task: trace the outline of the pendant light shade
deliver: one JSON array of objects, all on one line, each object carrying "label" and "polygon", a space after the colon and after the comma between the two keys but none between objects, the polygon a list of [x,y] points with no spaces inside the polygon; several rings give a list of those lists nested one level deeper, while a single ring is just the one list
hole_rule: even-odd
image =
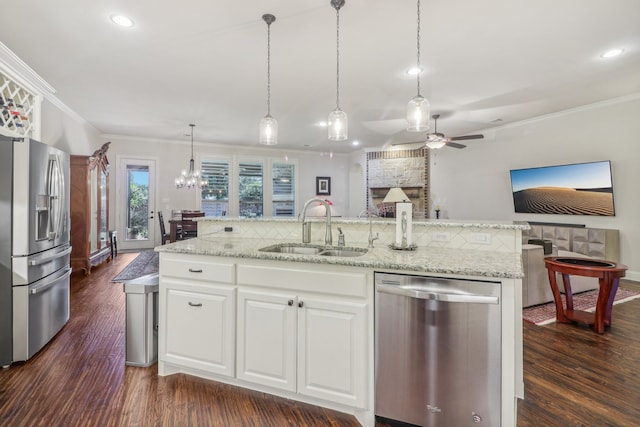
[{"label": "pendant light shade", "polygon": [[268,115],[261,119],[260,124],[260,130],[259,143],[266,145],[277,145],[278,129],[278,123],[276,119],[269,115]]},{"label": "pendant light shade", "polygon": [[341,141],[347,139],[348,131],[348,121],[347,114],[343,111],[339,109],[336,109],[329,114],[328,121],[328,139],[334,141]]},{"label": "pendant light shade", "polygon": [[407,131],[418,132],[429,130],[430,105],[428,100],[419,94],[410,100],[407,106],[407,120],[408,124]]},{"label": "pendant light shade", "polygon": [[274,15],[270,14],[263,14],[262,19],[267,23],[267,114],[260,122],[259,140],[260,144],[269,145],[276,145],[278,141],[278,124],[276,119],[271,116],[270,111],[270,26],[276,19]]},{"label": "pendant light shade", "polygon": [[190,124],[191,130],[191,156],[188,170],[183,170],[178,178],[175,179],[175,185],[178,190],[183,188],[190,189],[200,189],[208,186],[208,180],[202,179],[202,175],[201,171],[195,168],[195,162],[193,152],[193,131],[196,124]]},{"label": "pendant light shade", "polygon": [[328,139],[334,141],[340,141],[348,139],[348,121],[347,114],[340,109],[339,86],[340,81],[339,76],[340,67],[339,42],[340,27],[339,14],[340,8],[345,5],[345,0],[331,0],[331,5],[336,11],[336,95],[336,109],[329,114],[328,121]]},{"label": "pendant light shade", "polygon": [[420,17],[420,0],[417,0],[417,68],[417,95],[408,103],[406,117],[408,124],[407,131],[418,132],[429,130],[430,104],[428,100],[421,95],[420,90]]}]

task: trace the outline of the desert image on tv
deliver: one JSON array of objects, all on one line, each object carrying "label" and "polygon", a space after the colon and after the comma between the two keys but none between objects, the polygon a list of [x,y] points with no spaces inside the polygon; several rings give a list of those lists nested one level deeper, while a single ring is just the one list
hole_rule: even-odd
[{"label": "desert image on tv", "polygon": [[591,190],[583,190],[570,188],[554,187],[538,187],[519,191],[514,193],[515,211],[521,213],[567,214],[580,215],[594,215],[613,216],[614,212],[613,195],[611,189]]},{"label": "desert image on tv", "polygon": [[597,162],[557,166],[515,170],[511,171],[512,186],[515,212],[521,213],[615,216],[613,190],[610,165],[608,161]]}]

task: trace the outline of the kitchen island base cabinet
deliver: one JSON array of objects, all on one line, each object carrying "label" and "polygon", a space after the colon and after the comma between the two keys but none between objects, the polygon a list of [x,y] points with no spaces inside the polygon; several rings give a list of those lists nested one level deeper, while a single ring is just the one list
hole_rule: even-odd
[{"label": "kitchen island base cabinet", "polygon": [[238,378],[244,380],[338,403],[360,408],[365,407],[366,363],[362,363],[366,358],[367,345],[366,311],[367,305],[363,303],[326,300],[317,297],[273,292],[240,291],[238,293],[238,337],[237,356]]},{"label": "kitchen island base cabinet", "polygon": [[247,260],[161,252],[160,257],[158,374],[162,376],[183,373],[197,376],[351,414],[364,426],[373,427],[375,423],[373,411],[373,274],[349,267],[323,266],[313,268],[285,262],[259,262],[247,264]]},{"label": "kitchen island base cabinet", "polygon": [[167,375],[179,372],[199,372],[202,376],[235,377],[235,324],[236,290],[233,284],[235,266],[231,264],[222,264],[211,262],[211,258],[201,256],[185,255],[161,254],[159,309],[159,356],[158,371],[160,375]]}]

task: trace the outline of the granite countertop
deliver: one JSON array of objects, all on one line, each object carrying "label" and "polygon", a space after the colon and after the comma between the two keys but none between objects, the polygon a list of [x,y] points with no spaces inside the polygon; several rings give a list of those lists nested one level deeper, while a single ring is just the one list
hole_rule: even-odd
[{"label": "granite countertop", "polygon": [[156,247],[157,252],[175,253],[240,258],[308,263],[330,265],[338,265],[410,272],[420,272],[503,278],[523,278],[521,254],[463,249],[433,248],[420,247],[412,251],[393,250],[383,243],[376,242],[375,247],[362,256],[356,257],[330,257],[326,256],[260,252],[258,249],[281,243],[300,243],[280,240],[229,237],[223,234],[214,233],[196,238]]},{"label": "granite countertop", "polygon": [[[528,230],[531,228],[528,222],[515,221],[511,222],[497,221],[463,221],[435,219],[427,219],[421,220],[413,219],[413,226],[425,226],[445,228],[451,227],[462,228],[497,229],[511,229]],[[206,217],[201,217],[193,218],[193,221],[218,223],[231,222],[266,223],[300,223],[299,219],[295,218],[267,218],[263,217],[251,218],[223,217]],[[369,220],[365,218],[332,217],[331,222],[335,224],[368,224]],[[372,219],[372,224],[382,224],[395,223],[395,218],[381,218],[377,217]],[[311,221],[324,222],[326,217],[308,216],[307,220]]]}]

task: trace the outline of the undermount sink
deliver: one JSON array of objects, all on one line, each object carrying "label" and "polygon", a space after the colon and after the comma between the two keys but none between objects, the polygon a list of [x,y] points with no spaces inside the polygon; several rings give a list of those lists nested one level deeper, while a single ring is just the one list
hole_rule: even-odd
[{"label": "undermount sink", "polygon": [[317,255],[326,256],[352,257],[362,256],[367,253],[367,249],[355,248],[348,249],[325,249]]},{"label": "undermount sink", "polygon": [[335,256],[344,257],[354,257],[361,256],[367,253],[368,250],[363,248],[349,247],[327,247],[318,245],[286,243],[269,246],[258,250],[262,252],[291,254],[308,255],[315,255],[335,257]]}]

